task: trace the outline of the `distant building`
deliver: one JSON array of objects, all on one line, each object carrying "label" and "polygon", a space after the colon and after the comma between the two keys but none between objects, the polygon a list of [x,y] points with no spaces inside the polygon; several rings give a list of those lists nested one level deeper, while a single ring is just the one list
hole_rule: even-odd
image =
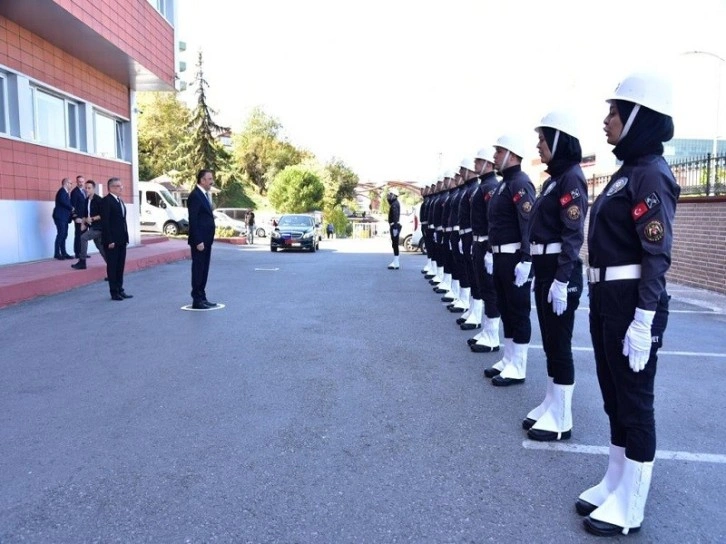
[{"label": "distant building", "polygon": [[[669,163],[677,162],[700,157],[704,157],[713,152],[713,139],[688,139],[682,138],[674,139],[664,144],[664,156]],[[726,140],[717,140],[717,155],[726,155]]]}]

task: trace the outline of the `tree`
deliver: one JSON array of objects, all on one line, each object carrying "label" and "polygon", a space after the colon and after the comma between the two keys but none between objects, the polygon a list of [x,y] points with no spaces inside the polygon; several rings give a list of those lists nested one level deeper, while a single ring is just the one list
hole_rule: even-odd
[{"label": "tree", "polygon": [[257,107],[252,110],[241,133],[235,137],[234,152],[239,169],[260,194],[265,194],[274,177],[288,166],[296,164],[311,156],[308,152],[298,149],[281,137],[282,124],[275,118],[268,115],[261,108]]},{"label": "tree", "polygon": [[340,159],[332,158],[325,167],[326,176],[325,183],[326,187],[325,194],[325,211],[328,213],[345,202],[355,200],[355,189],[359,182],[359,176]]},{"label": "tree", "polygon": [[139,111],[138,131],[139,153],[139,180],[149,180],[173,170],[178,160],[178,154],[183,142],[188,136],[188,132],[179,128],[187,126],[191,117],[190,109],[178,99],[176,93],[154,92],[139,92],[137,96],[137,107]]},{"label": "tree", "polygon": [[276,175],[270,187],[268,195],[270,202],[276,210],[291,213],[302,213],[322,208],[325,187],[314,169],[301,165],[294,165],[287,167]]}]

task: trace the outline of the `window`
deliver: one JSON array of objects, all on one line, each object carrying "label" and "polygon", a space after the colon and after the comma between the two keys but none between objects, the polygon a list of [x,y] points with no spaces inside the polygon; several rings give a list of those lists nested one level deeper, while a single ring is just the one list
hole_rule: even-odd
[{"label": "window", "polygon": [[8,120],[7,118],[8,114],[7,97],[6,82],[7,78],[6,78],[5,74],[0,72],[0,133],[8,133]]},{"label": "window", "polygon": [[126,136],[128,122],[116,119],[95,110],[94,115],[95,149],[96,154],[104,157],[124,160],[128,160]]},{"label": "window", "polygon": [[31,91],[33,99],[33,121],[34,139],[41,143],[57,147],[66,147],[79,148],[78,107],[77,103],[69,101],[44,91],[39,88],[32,87]]},{"label": "window", "polygon": [[172,23],[173,21],[173,13],[174,5],[173,0],[148,0],[151,5],[169,22]]}]

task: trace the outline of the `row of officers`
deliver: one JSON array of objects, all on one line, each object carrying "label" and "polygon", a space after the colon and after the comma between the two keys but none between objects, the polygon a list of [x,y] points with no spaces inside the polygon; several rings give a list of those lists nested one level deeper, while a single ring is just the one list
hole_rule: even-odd
[{"label": "row of officers", "polygon": [[[609,462],[603,479],[577,497],[576,508],[589,532],[606,537],[640,530],[651,479],[656,447],[654,412],[654,380],[668,314],[665,274],[671,261],[672,229],[679,188],[663,156],[663,144],[673,137],[671,82],[657,74],[640,72],[624,77],[608,101],[609,110],[604,120],[605,137],[622,165],[589,210],[587,249],[589,266],[585,272],[579,255],[584,241],[584,225],[588,212],[587,184],[581,166],[580,132],[575,118],[566,111],[551,111],[536,128],[537,149],[549,175],[538,194],[521,166],[522,156],[536,141],[516,134],[503,134],[491,148],[482,148],[473,158],[463,160],[457,172],[448,172],[422,192],[421,222],[429,260],[422,271],[464,330],[480,330],[467,342],[474,352],[504,352],[500,360],[483,372],[493,385],[503,387],[524,383],[531,332],[530,316],[532,291],[546,359],[547,385],[543,401],[524,415],[522,425],[531,440],[550,441],[570,439],[573,425],[572,400],[576,380],[572,352],[574,318],[587,278],[590,301],[589,323],[598,379],[610,428]],[[504,339],[500,345],[500,324]]]}]

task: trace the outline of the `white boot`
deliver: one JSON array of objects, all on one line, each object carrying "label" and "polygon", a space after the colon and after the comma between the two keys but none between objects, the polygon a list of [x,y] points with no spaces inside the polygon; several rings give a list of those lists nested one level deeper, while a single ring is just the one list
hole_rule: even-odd
[{"label": "white boot", "polygon": [[442,281],[443,277],[443,269],[440,267],[435,263],[434,264],[434,276],[430,281],[434,283],[434,284],[438,284]]},{"label": "white boot", "polygon": [[548,377],[545,397],[542,403],[530,411],[527,415],[525,420],[523,420],[522,425],[524,430],[529,430],[540,417],[546,412],[552,397],[552,393],[554,381],[552,377]]},{"label": "white boot", "polygon": [[473,337],[467,340],[468,345],[471,346],[477,342],[480,338],[483,333],[484,335],[484,330],[482,330]]},{"label": "white boot", "polygon": [[580,494],[576,503],[576,509],[579,514],[584,516],[588,515],[598,507],[603,504],[606,498],[614,491],[621,479],[625,460],[625,448],[610,444],[608,466],[605,474],[602,480],[596,485],[586,490]]},{"label": "white boot", "polygon": [[[509,363],[511,359],[513,351],[513,339],[509,338],[504,338],[504,354],[502,358],[491,367],[485,370],[484,373],[485,377],[492,378],[500,374],[500,373]],[[476,345],[472,346],[473,351]]]},{"label": "white boot", "polygon": [[458,297],[459,292],[460,288],[459,280],[451,279],[451,286],[449,290],[442,296],[442,301],[447,303],[451,303],[455,301]]},{"label": "white boot", "polygon": [[388,265],[388,269],[400,269],[399,258],[398,256],[394,256],[394,258],[392,262]]},{"label": "white boot", "polygon": [[546,411],[535,423],[528,432],[528,437],[533,440],[540,441],[546,441],[565,440],[570,438],[573,424],[572,419],[572,397],[574,390],[574,384],[570,385],[553,384],[553,388],[551,401]]},{"label": "white boot", "polygon": [[460,286],[458,298],[454,302],[454,309],[466,311],[470,308],[470,288],[461,288]]},{"label": "white boot", "polygon": [[470,315],[461,326],[461,330],[471,330],[480,327],[482,323],[482,319],[483,301],[479,299],[472,299],[470,310]]},{"label": "white boot", "polygon": [[430,273],[431,269],[431,265],[432,263],[431,259],[427,259],[427,262],[421,271],[423,274],[427,274]]},{"label": "white boot", "polygon": [[644,516],[644,510],[650,487],[654,462],[637,462],[625,457],[624,462],[622,476],[616,488],[605,500],[600,507],[593,511],[585,521],[586,529],[591,533],[602,536],[613,536],[620,533],[627,535],[630,531],[634,532],[640,529]]},{"label": "white boot", "polygon": [[443,273],[443,278],[441,282],[438,287],[439,289],[443,289],[447,292],[451,290],[452,282],[452,278],[450,273]]},{"label": "white boot", "polygon": [[[498,351],[500,346],[499,333],[500,318],[488,318],[484,317],[482,323],[483,333],[477,342],[472,348],[472,351],[479,352],[487,352]],[[496,375],[504,368],[504,364],[498,367],[500,361],[493,366],[496,372],[492,372],[490,378]],[[508,348],[511,355],[511,346],[507,347],[507,341],[512,342],[512,339],[505,339],[505,354]]]},{"label": "white boot", "polygon": [[509,364],[505,365],[500,374],[492,379],[493,384],[499,386],[507,386],[524,382],[526,375],[527,357],[529,344],[521,344],[513,343],[512,354]]}]

